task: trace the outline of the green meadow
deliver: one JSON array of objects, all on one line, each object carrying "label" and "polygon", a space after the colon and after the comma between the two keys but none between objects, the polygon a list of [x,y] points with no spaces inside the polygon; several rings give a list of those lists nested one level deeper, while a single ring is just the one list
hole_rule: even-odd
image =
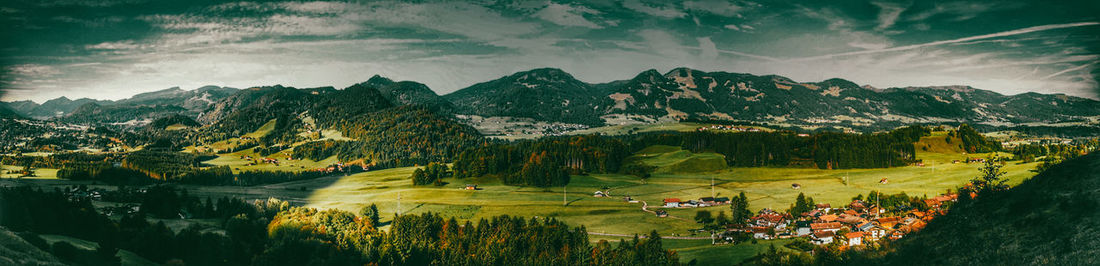
[{"label": "green meadow", "polygon": [[[372,203],[378,206],[385,218],[397,213],[417,213],[432,212],[467,220],[475,220],[500,215],[532,217],[551,217],[576,225],[584,225],[589,232],[627,235],[642,234],[655,230],[664,236],[691,236],[690,229],[699,228],[691,219],[697,210],[728,211],[728,207],[666,209],[671,217],[660,218],[642,210],[642,202],[646,202],[651,210],[660,206],[665,198],[695,199],[708,196],[734,196],[742,192],[750,199],[750,209],[773,208],[781,211],[790,207],[798,193],[803,193],[821,203],[829,203],[835,206],[846,205],[854,196],[874,191],[932,197],[963,185],[978,174],[979,163],[965,164],[966,157],[986,157],[990,154],[966,154],[947,141],[945,135],[935,134],[915,143],[918,157],[925,164],[891,168],[830,170],[807,168],[762,167],[758,168],[725,167],[723,155],[712,153],[694,153],[671,146],[651,146],[626,159],[657,167],[654,174],[645,180],[630,175],[614,174],[575,175],[567,187],[540,188],[507,186],[490,177],[460,179],[446,178],[444,186],[413,186],[410,177],[416,166],[366,172],[340,178],[329,185],[313,191],[306,200],[309,207],[342,209],[355,212]],[[734,263],[753,256],[771,245],[782,246],[783,241],[763,241],[758,244],[748,244],[711,246],[709,240],[689,240],[669,239],[664,243],[673,245],[685,260],[698,259],[706,264],[721,264]],[[1035,174],[1031,171],[1038,163],[1019,164],[1010,161],[1005,167],[1009,184],[1016,185]],[[595,191],[609,192],[611,197],[592,197]],[[620,237],[593,236],[593,242],[601,239],[616,240]],[[464,190],[465,184],[477,184],[480,190]],[[641,202],[632,204],[624,200],[625,195]],[[800,184],[800,189],[792,189],[792,184]]]}]

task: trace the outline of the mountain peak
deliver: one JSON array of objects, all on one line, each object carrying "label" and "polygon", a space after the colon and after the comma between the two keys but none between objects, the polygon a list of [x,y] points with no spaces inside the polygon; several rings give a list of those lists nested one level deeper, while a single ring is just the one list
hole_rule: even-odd
[{"label": "mountain peak", "polygon": [[697,71],[697,70],[687,67],[678,67],[669,71],[665,76],[670,77],[677,75],[682,77],[686,77],[687,76],[691,73]]},{"label": "mountain peak", "polygon": [[530,70],[516,73],[511,76],[516,81],[528,82],[535,81],[552,81],[575,80],[575,78],[570,74],[558,68],[538,68]]},{"label": "mountain peak", "polygon": [[376,74],[377,75],[374,75],[365,82],[364,81],[364,85],[372,86],[377,87],[381,87],[389,85],[395,83],[393,80]]},{"label": "mountain peak", "polygon": [[839,78],[831,78],[818,83],[818,84],[828,86],[835,86],[846,89],[851,88],[860,88],[859,85],[851,81]]},{"label": "mountain peak", "polygon": [[65,96],[61,96],[61,97],[56,98],[49,100],[48,100],[42,104],[51,103],[64,103],[71,102],[73,101]]}]

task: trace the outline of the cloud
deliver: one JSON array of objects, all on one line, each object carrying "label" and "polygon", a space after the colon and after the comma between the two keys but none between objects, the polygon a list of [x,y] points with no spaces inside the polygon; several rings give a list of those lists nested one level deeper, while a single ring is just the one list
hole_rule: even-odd
[{"label": "cloud", "polygon": [[558,25],[582,27],[597,29],[604,28],[588,20],[583,16],[586,14],[590,14],[594,15],[599,13],[598,11],[590,9],[586,7],[577,7],[564,4],[550,3],[548,6],[535,13],[534,16]]},{"label": "cloud", "polygon": [[702,52],[700,55],[701,58],[706,59],[714,59],[718,57],[718,51],[715,44],[710,37],[700,37],[696,39],[699,43],[699,48]]},{"label": "cloud", "polygon": [[62,73],[52,66],[35,64],[22,64],[20,65],[16,65],[10,66],[6,68],[7,72],[12,75],[28,77],[39,78],[43,78],[57,75]]},{"label": "cloud", "polygon": [[876,6],[880,9],[879,13],[877,17],[878,24],[874,30],[881,31],[891,28],[895,24],[898,19],[900,15],[906,8],[896,3],[876,2],[871,3]]},{"label": "cloud", "polygon": [[851,41],[853,42],[848,42],[847,45],[854,47],[863,49],[868,50],[874,50],[883,49],[887,47],[889,47],[889,45],[884,43],[876,43],[857,41]]},{"label": "cloud", "polygon": [[45,0],[43,1],[34,1],[38,5],[44,7],[70,7],[74,6],[79,7],[111,7],[121,5],[128,5],[139,4],[148,2],[148,0]]},{"label": "cloud", "polygon": [[842,35],[848,40],[846,44],[849,46],[866,50],[879,49],[888,47],[893,43],[888,39],[875,33],[856,30],[855,31],[857,20],[844,15],[840,11],[829,8],[823,8],[819,10],[815,10],[803,7],[803,15],[810,18],[819,19],[825,21],[829,30],[835,31]]},{"label": "cloud", "polygon": [[[1063,70],[1040,78],[1040,80],[1045,80],[1061,75],[1075,71],[1082,70],[1091,67],[1096,64],[1100,61],[1095,61],[1093,62],[1087,63],[1082,65]],[[1085,73],[1091,72],[1089,71],[1085,71]]]},{"label": "cloud", "polygon": [[653,6],[643,3],[639,0],[627,0],[622,3],[625,8],[653,16],[664,18],[681,18],[687,15],[686,13],[674,7],[668,6]]},{"label": "cloud", "polygon": [[84,48],[91,50],[126,50],[137,49],[145,47],[144,45],[138,44],[133,40],[124,40],[126,41],[107,42],[103,42],[98,44],[92,45],[88,45]]},{"label": "cloud", "polygon": [[685,10],[704,12],[727,17],[741,17],[740,12],[746,8],[742,6],[729,1],[719,0],[702,0],[698,1],[686,1],[682,3]]},{"label": "cloud", "polygon": [[824,55],[799,58],[791,61],[803,61],[829,59],[837,57],[877,53],[901,51],[939,45],[968,42],[971,41],[1024,34],[1043,31],[1067,28],[1094,26],[1100,25],[1100,22],[1081,22],[1077,23],[1055,24],[1036,26],[989,34],[979,35],[955,39],[939,41],[917,44],[877,49]]},{"label": "cloud", "polygon": [[1003,10],[1019,8],[1023,6],[1022,4],[1013,2],[976,2],[956,1],[954,2],[936,2],[932,8],[918,12],[913,15],[906,18],[907,21],[920,21],[939,16],[943,16],[952,21],[963,21],[971,19],[987,12],[998,10]]}]

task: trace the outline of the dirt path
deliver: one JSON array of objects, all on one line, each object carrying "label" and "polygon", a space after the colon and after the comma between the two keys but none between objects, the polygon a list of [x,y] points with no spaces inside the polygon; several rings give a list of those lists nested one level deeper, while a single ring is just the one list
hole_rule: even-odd
[{"label": "dirt path", "polygon": [[[642,201],[640,202],[644,204],[643,205],[641,209],[646,212],[656,215],[656,212],[654,211],[648,210],[648,205],[646,201]],[[668,214],[667,215],[666,217],[671,218],[687,221],[688,220]]]}]

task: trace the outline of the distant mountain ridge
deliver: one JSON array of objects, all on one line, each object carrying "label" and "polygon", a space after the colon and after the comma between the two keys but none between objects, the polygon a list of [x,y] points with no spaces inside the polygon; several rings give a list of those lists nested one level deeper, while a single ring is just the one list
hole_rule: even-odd
[{"label": "distant mountain ridge", "polygon": [[[151,110],[157,108],[137,108],[139,107],[174,106],[182,108],[189,115],[196,116],[215,102],[231,95],[239,90],[233,88],[213,86],[206,86],[191,90],[184,90],[177,87],[137,94],[132,97],[115,101],[109,100],[99,100],[84,98],[72,100],[66,97],[61,97],[49,100],[41,104],[30,101],[19,101],[2,103],[18,114],[27,117],[41,119],[62,118],[62,120],[74,120],[109,119],[102,122],[126,122],[122,118],[108,117],[85,117],[87,112],[76,113],[76,117],[67,118],[75,113],[79,108],[88,104],[95,104],[95,106],[86,106],[86,112],[89,108],[108,107],[115,109],[128,109],[132,112],[138,112],[142,110]],[[158,116],[163,114],[148,113],[143,116]]]},{"label": "distant mountain ridge", "polygon": [[[277,97],[287,103],[299,101],[293,97],[312,98],[292,108],[295,114],[308,110],[317,118],[329,116],[321,98],[340,106],[345,116],[354,101],[365,101],[366,110],[377,110],[380,106],[421,105],[440,113],[489,117],[511,117],[592,126],[691,120],[719,120],[801,125],[870,128],[889,128],[912,123],[967,123],[993,125],[1038,125],[1074,123],[1087,123],[1093,127],[1100,116],[1100,101],[1060,94],[1027,93],[1008,96],[967,86],[938,86],[887,88],[876,88],[837,78],[816,82],[798,82],[782,76],[721,72],[708,72],[682,67],[663,73],[650,69],[629,79],[600,83],[586,83],[559,69],[542,68],[519,72],[493,80],[480,83],[440,96],[423,84],[411,81],[396,81],[376,75],[363,82],[342,90],[331,87],[300,89],[273,94],[280,86],[251,88],[245,90],[208,86],[189,91],[173,88],[140,94],[118,101],[58,98],[39,105],[28,101],[4,103],[18,115],[35,118],[70,116],[66,121],[94,121],[85,112],[73,113],[82,105],[95,102],[100,108],[129,109],[127,117],[107,118],[117,123],[121,118],[156,117],[177,113],[192,117],[202,124],[213,124],[248,106],[272,104]],[[184,111],[151,108],[160,105],[180,106]],[[332,93],[345,96],[336,98],[312,97]],[[143,110],[149,112],[165,111],[169,113],[136,114]]]},{"label": "distant mountain ridge", "polygon": [[773,75],[761,76],[739,73],[707,72],[686,68],[676,68],[664,74],[649,69],[631,79],[600,84],[584,83],[558,69],[539,69],[518,73],[495,80],[474,85],[443,96],[455,104],[459,114],[525,117],[546,121],[594,125],[623,123],[629,121],[729,120],[802,124],[857,126],[879,125],[890,126],[912,123],[937,123],[948,122],[1006,124],[1076,122],[1100,115],[1100,101],[1058,94],[1054,95],[1031,93],[1010,96],[965,86],[885,88],[862,87],[853,82],[841,79],[830,79],[820,82],[797,82],[785,77]]}]

